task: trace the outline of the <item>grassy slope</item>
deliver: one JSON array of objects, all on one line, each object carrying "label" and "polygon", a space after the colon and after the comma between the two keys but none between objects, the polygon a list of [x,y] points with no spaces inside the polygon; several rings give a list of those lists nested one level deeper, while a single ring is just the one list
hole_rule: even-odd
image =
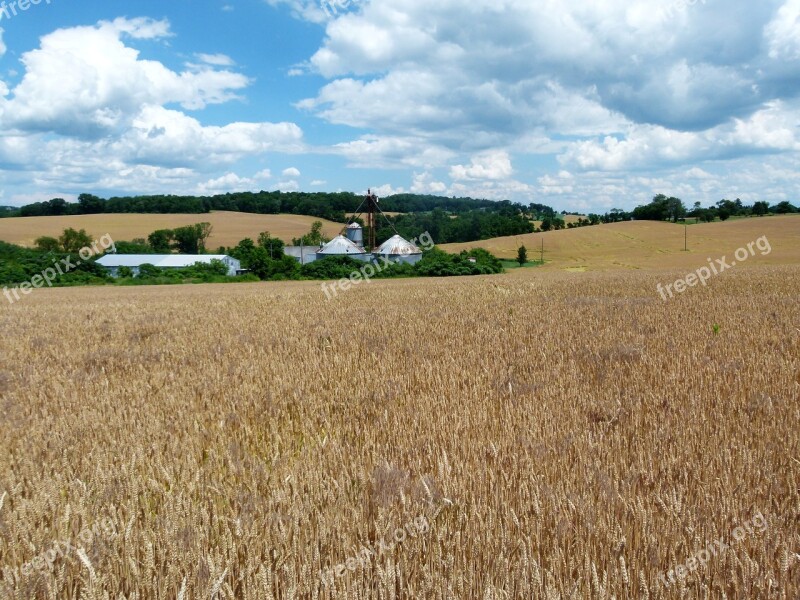
[{"label": "grassy slope", "polygon": [[689,252],[684,252],[684,227],[666,223],[640,221],[491,239],[478,242],[442,245],[443,249],[452,252],[475,247],[485,248],[500,257],[511,259],[515,257],[520,244],[526,245],[531,260],[538,260],[542,239],[545,246],[545,260],[550,268],[578,270],[632,269],[649,268],[696,268],[703,265],[707,258],[732,257],[737,249],[766,235],[773,250],[768,256],[761,256],[757,249],[757,258],[750,258],[749,263],[783,264],[800,262],[800,215],[790,215],[736,220],[722,223],[698,224],[688,228]]},{"label": "grassy slope", "polygon": [[146,238],[153,230],[174,228],[204,221],[212,223],[213,229],[208,245],[209,249],[215,249],[221,246],[233,246],[246,237],[256,238],[260,232],[267,231],[286,242],[309,231],[313,222],[319,220],[324,224],[323,233],[331,238],[340,232],[343,225],[313,217],[298,215],[265,215],[220,211],[207,214],[110,214],[46,217],[29,217],[0,219],[0,240],[25,246],[32,246],[35,239],[41,236],[57,236],[66,228],[84,229],[95,239],[107,234],[116,240],[131,240],[135,238]]}]

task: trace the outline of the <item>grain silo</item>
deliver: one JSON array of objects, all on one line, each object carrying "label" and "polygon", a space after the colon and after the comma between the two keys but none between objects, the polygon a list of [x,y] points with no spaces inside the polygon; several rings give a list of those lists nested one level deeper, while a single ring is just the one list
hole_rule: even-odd
[{"label": "grain silo", "polygon": [[363,248],[364,240],[364,235],[362,226],[359,223],[353,222],[346,227],[345,234],[348,239],[358,246]]},{"label": "grain silo", "polygon": [[364,248],[354,243],[353,241],[342,235],[339,235],[321,247],[317,252],[317,259],[320,259],[332,256],[348,256],[352,258],[366,262],[371,262],[372,256],[365,251]]},{"label": "grain silo", "polygon": [[376,258],[382,258],[396,263],[411,264],[415,264],[421,260],[422,256],[422,251],[419,247],[403,238],[399,234],[393,236],[384,242],[374,253]]}]

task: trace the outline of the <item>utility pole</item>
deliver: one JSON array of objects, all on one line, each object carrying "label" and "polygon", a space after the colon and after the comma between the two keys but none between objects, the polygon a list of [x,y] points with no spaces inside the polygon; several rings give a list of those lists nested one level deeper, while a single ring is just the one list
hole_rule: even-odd
[{"label": "utility pole", "polygon": [[544,253],[544,239],[542,236],[541,245],[541,256],[540,261],[543,266],[544,263],[543,255]]},{"label": "utility pole", "polygon": [[684,251],[688,251],[688,226],[685,222],[684,224],[685,228],[685,246]]}]

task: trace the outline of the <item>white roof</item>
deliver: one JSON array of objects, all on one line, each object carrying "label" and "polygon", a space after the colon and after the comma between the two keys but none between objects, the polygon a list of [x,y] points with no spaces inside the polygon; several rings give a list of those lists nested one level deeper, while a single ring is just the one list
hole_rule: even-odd
[{"label": "white roof", "polygon": [[365,250],[357,245],[352,241],[344,236],[339,235],[322,247],[318,252],[318,254],[329,255],[361,255],[366,254]]},{"label": "white roof", "polygon": [[209,264],[212,260],[232,261],[231,257],[224,255],[190,255],[168,254],[107,254],[96,261],[100,265],[108,268],[119,267],[138,267],[144,264],[150,264],[161,268],[170,267],[174,268],[191,266],[197,263]]},{"label": "white roof", "polygon": [[395,235],[387,240],[376,250],[375,254],[388,255],[405,255],[420,254],[422,253],[421,249],[414,244],[406,240],[399,235]]}]

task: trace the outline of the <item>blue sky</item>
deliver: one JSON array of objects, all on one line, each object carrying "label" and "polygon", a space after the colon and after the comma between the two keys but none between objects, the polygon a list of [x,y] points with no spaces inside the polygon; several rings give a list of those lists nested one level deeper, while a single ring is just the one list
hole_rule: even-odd
[{"label": "blue sky", "polygon": [[471,0],[381,0],[184,0],[156,1],[42,0],[35,5],[0,3],[0,204],[18,205],[59,196],[73,201],[82,191],[104,196],[158,193],[209,194],[247,190],[362,191],[430,193],[545,203],[560,209],[603,212],[613,207],[630,208],[661,192],[708,205],[722,198],[797,202],[800,197],[800,0],[731,1],[713,0]]}]

